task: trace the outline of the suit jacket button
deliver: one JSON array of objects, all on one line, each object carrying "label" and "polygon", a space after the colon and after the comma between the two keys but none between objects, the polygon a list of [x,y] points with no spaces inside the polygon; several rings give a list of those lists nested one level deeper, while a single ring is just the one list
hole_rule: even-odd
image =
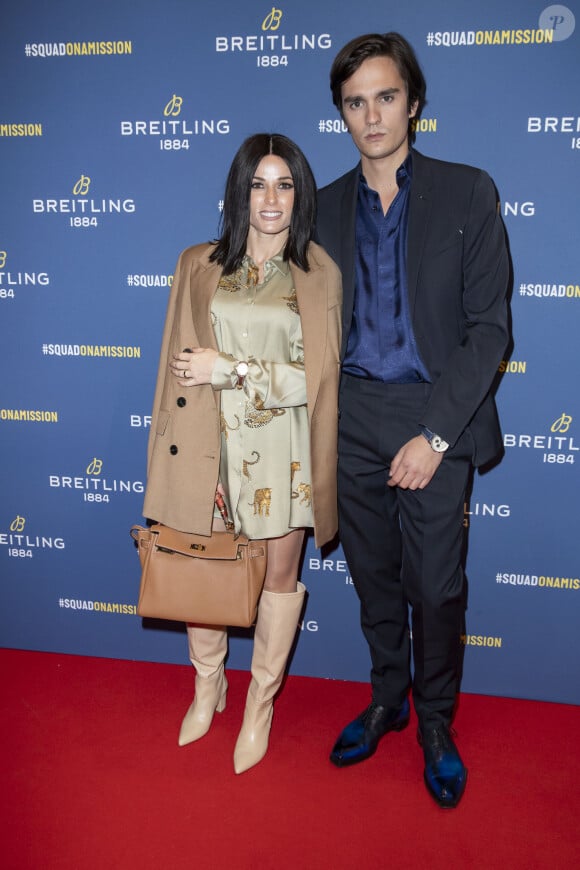
[{"label": "suit jacket button", "polygon": [[171,455],[176,455],[178,452],[178,447],[175,445],[171,445],[169,449]]},{"label": "suit jacket button", "polygon": [[176,402],[177,406],[181,408],[185,406],[186,404],[186,399],[183,397],[179,397]]}]

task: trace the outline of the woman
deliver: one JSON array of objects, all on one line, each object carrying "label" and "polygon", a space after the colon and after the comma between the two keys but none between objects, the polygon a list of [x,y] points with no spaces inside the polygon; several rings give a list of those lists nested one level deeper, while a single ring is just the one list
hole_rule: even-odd
[{"label": "woman", "polygon": [[[235,156],[226,183],[221,240],[189,248],[180,255],[168,306],[152,420],[144,514],[178,530],[210,535],[213,521],[216,491],[222,495],[236,530],[251,538],[268,539],[268,567],[256,622],[250,684],[242,727],[235,747],[234,768],[238,774],[261,761],[267,750],[275,695],[281,684],[304,601],[305,587],[296,580],[306,527],[314,527],[316,546],[321,546],[336,534],[336,443],[341,287],[338,269],[325,252],[310,241],[315,219],[316,190],[312,172],[301,150],[285,136],[258,134],[246,139]],[[226,628],[187,625],[190,657],[196,670],[195,697],[182,722],[179,745],[196,741],[209,730],[214,712],[225,709],[227,685],[223,664],[228,649]]]}]

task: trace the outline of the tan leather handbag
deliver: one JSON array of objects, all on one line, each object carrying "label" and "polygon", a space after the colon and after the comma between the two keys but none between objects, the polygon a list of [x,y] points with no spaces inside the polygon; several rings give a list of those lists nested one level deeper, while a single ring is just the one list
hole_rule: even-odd
[{"label": "tan leather handbag", "polygon": [[236,537],[230,532],[213,531],[210,537],[181,532],[160,524],[154,524],[149,527],[132,526],[131,535],[137,544],[142,570],[141,581],[137,613],[142,616],[204,624],[248,627],[255,622],[258,601],[265,578],[267,563],[267,542],[263,540],[250,540],[241,534]]}]

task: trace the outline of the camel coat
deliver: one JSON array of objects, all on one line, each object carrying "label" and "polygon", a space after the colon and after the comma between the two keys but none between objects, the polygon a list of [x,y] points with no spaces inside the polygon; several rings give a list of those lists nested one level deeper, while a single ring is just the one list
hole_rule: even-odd
[{"label": "camel coat", "polygon": [[[211,530],[215,492],[218,480],[220,452],[220,392],[207,385],[183,387],[168,368],[171,357],[187,348],[206,347],[218,349],[210,318],[211,302],[221,276],[221,267],[209,261],[212,245],[203,244],[188,248],[179,257],[167,309],[154,402],[148,452],[147,484],[144,505],[144,516],[180,530],[209,536]],[[341,304],[341,280],[338,268],[321,247],[311,242],[308,252],[310,271],[305,272],[290,264],[297,297],[303,335],[312,471],[312,505],[316,546],[320,546],[333,538],[337,531],[336,483],[337,449],[337,405],[339,370]]]}]

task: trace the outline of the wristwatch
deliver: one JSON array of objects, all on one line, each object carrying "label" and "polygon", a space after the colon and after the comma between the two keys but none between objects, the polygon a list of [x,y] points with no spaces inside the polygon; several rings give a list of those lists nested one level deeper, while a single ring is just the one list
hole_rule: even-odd
[{"label": "wristwatch", "polygon": [[241,361],[236,364],[234,368],[234,372],[237,377],[237,382],[235,385],[236,389],[240,389],[243,388],[244,382],[249,369],[248,363],[245,361]]},{"label": "wristwatch", "polygon": [[428,442],[433,451],[439,453],[443,453],[447,451],[450,445],[440,436],[434,433],[425,426],[421,426],[421,432]]}]

